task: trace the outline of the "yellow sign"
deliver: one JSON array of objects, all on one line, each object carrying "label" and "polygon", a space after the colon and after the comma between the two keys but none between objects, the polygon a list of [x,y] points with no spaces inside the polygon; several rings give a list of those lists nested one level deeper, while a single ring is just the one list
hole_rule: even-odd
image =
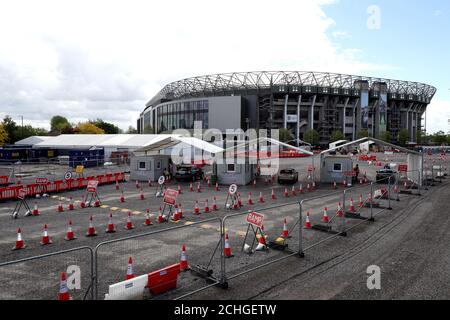
[{"label": "yellow sign", "polygon": [[82,174],[84,170],[84,166],[80,165],[79,164],[76,168],[76,171],[74,171],[78,174]]}]

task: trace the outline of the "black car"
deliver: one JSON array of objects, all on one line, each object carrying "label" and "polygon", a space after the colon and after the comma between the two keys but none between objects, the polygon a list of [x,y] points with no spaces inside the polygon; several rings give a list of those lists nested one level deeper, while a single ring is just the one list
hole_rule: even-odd
[{"label": "black car", "polygon": [[192,181],[196,180],[203,179],[204,175],[203,170],[195,166],[184,165],[182,166],[178,166],[174,178],[178,181]]},{"label": "black car", "polygon": [[395,183],[396,179],[396,175],[397,173],[395,170],[391,169],[383,168],[385,169],[378,170],[376,173],[376,182],[379,183],[388,184],[389,181],[389,177],[393,177],[390,179],[390,183],[392,184]]},{"label": "black car", "polygon": [[279,171],[278,178],[277,180],[279,184],[285,183],[289,183],[294,184],[297,182],[298,182],[298,172],[294,169],[283,169]]}]

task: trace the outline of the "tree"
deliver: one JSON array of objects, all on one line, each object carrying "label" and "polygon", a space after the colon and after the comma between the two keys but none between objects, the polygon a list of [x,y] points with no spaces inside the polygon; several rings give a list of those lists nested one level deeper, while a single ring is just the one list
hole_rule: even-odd
[{"label": "tree", "polygon": [[435,144],[440,145],[447,143],[447,137],[443,131],[439,131],[432,135],[432,140]]},{"label": "tree", "polygon": [[26,125],[22,127],[17,127],[14,136],[16,137],[17,141],[27,138],[31,136],[43,136],[48,135],[48,131],[42,128],[35,128],[30,125]]},{"label": "tree", "polygon": [[128,134],[135,134],[139,133],[137,131],[134,127],[130,126],[129,126],[126,132]]},{"label": "tree", "polygon": [[103,134],[105,133],[103,129],[99,128],[93,124],[89,122],[86,122],[82,123],[78,123],[78,125],[76,127],[77,132],[80,134]]},{"label": "tree", "polygon": [[115,125],[111,123],[103,121],[102,119],[98,119],[94,121],[90,121],[90,123],[94,124],[97,127],[101,129],[103,129],[106,134],[118,134],[119,132],[119,128]]},{"label": "tree", "polygon": [[361,139],[365,137],[366,137],[370,136],[368,134],[368,130],[366,129],[360,129],[362,130],[358,130],[356,134],[357,139]]},{"label": "tree", "polygon": [[64,129],[69,128],[73,127],[72,126],[66,118],[62,116],[56,115],[57,116],[53,116],[50,121],[51,131],[53,133],[61,133]]},{"label": "tree", "polygon": [[392,135],[390,131],[384,131],[380,133],[379,138],[379,139],[389,143],[393,142],[392,141]]},{"label": "tree", "polygon": [[304,141],[309,143],[312,145],[318,145],[320,141],[320,137],[318,132],[316,130],[312,129],[308,129],[304,134],[303,139]]},{"label": "tree", "polygon": [[409,138],[409,134],[407,129],[401,129],[398,134],[398,141],[400,145],[405,146]]},{"label": "tree", "polygon": [[333,132],[332,133],[330,139],[331,142],[335,142],[341,140],[345,140],[345,137],[343,133],[342,132],[342,131],[337,130]]},{"label": "tree", "polygon": [[8,134],[5,129],[3,125],[3,124],[0,123],[0,145],[2,145],[6,143],[7,143],[8,139],[9,139]]},{"label": "tree", "polygon": [[286,143],[294,138],[290,131],[288,129],[282,128],[280,129],[279,130],[279,141]]},{"label": "tree", "polygon": [[8,115],[6,115],[3,120],[2,123],[2,125],[7,134],[7,138],[6,142],[10,144],[12,144],[18,141],[16,134],[17,132],[17,127],[18,129],[16,122]]}]

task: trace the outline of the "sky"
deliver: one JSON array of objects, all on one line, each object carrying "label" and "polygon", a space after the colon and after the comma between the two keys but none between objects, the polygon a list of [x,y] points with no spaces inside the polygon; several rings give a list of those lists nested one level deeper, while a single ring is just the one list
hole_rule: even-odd
[{"label": "sky", "polygon": [[435,86],[438,90],[427,112],[427,132],[450,131],[450,80],[450,43],[448,36],[450,29],[450,2],[433,0],[408,1],[404,0],[229,0],[225,1],[205,0],[123,1],[83,0],[49,1],[6,1],[0,0],[0,118],[8,114],[18,123],[23,115],[24,123],[49,129],[49,119],[56,114],[67,117],[73,123],[99,118],[113,123],[124,129],[136,125],[136,121],[145,104],[167,83],[188,77],[221,72],[272,70],[324,71],[422,82]]}]

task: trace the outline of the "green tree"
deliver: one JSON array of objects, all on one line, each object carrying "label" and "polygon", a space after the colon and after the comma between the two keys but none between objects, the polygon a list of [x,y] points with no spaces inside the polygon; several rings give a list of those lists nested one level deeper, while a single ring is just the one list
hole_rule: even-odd
[{"label": "green tree", "polygon": [[78,123],[77,127],[76,125],[77,133],[82,134],[103,134],[105,133],[103,129],[99,128],[93,124],[89,122],[86,122],[82,123]]},{"label": "green tree", "polygon": [[90,123],[103,130],[105,134],[118,134],[119,132],[119,128],[115,125],[111,123],[103,121],[102,119],[98,119],[94,121],[90,121]]},{"label": "green tree", "polygon": [[407,129],[401,129],[398,134],[398,141],[400,145],[405,146],[408,141],[409,138],[409,134]]},{"label": "green tree", "polygon": [[365,137],[368,137],[369,136],[368,131],[367,129],[360,129],[362,130],[358,130],[356,134],[357,139],[361,139]]},{"label": "green tree", "polygon": [[4,145],[6,142],[7,144],[7,142],[9,138],[7,133],[3,125],[3,124],[0,123],[0,145]]},{"label": "green tree", "polygon": [[320,141],[320,137],[318,132],[316,130],[312,129],[308,129],[304,134],[303,139],[304,141],[309,143],[312,145],[318,145]]},{"label": "green tree", "polygon": [[7,137],[6,143],[12,144],[19,140],[18,139],[17,135],[16,137],[18,127],[15,121],[8,115],[6,115],[2,121],[2,125],[5,131],[6,131]]},{"label": "green tree", "polygon": [[447,136],[443,131],[439,131],[432,135],[432,142],[433,142],[438,145],[441,145],[447,143]]},{"label": "green tree", "polygon": [[128,134],[135,134],[139,133],[137,131],[137,129],[133,128],[135,127],[129,126],[126,132]]},{"label": "green tree", "polygon": [[379,138],[379,139],[389,143],[393,142],[392,141],[392,135],[390,131],[384,131],[380,133]]},{"label": "green tree", "polygon": [[17,127],[15,132],[15,136],[17,139],[17,141],[27,138],[31,136],[43,136],[48,135],[48,134],[47,130],[40,128],[35,128],[30,125],[26,125],[22,127],[20,126]]},{"label": "green tree", "polygon": [[62,116],[56,115],[57,116],[53,116],[50,121],[51,131],[53,133],[59,134],[60,133],[65,129],[68,128],[72,128],[72,126],[66,118]]},{"label": "green tree", "polygon": [[337,131],[333,131],[331,135],[330,140],[331,142],[335,142],[341,140],[345,140],[345,137],[343,133],[341,132],[343,131],[335,130]]},{"label": "green tree", "polygon": [[293,136],[289,130],[284,128],[280,128],[282,129],[279,129],[279,141],[286,143],[287,142],[291,140],[293,140],[294,137]]}]

